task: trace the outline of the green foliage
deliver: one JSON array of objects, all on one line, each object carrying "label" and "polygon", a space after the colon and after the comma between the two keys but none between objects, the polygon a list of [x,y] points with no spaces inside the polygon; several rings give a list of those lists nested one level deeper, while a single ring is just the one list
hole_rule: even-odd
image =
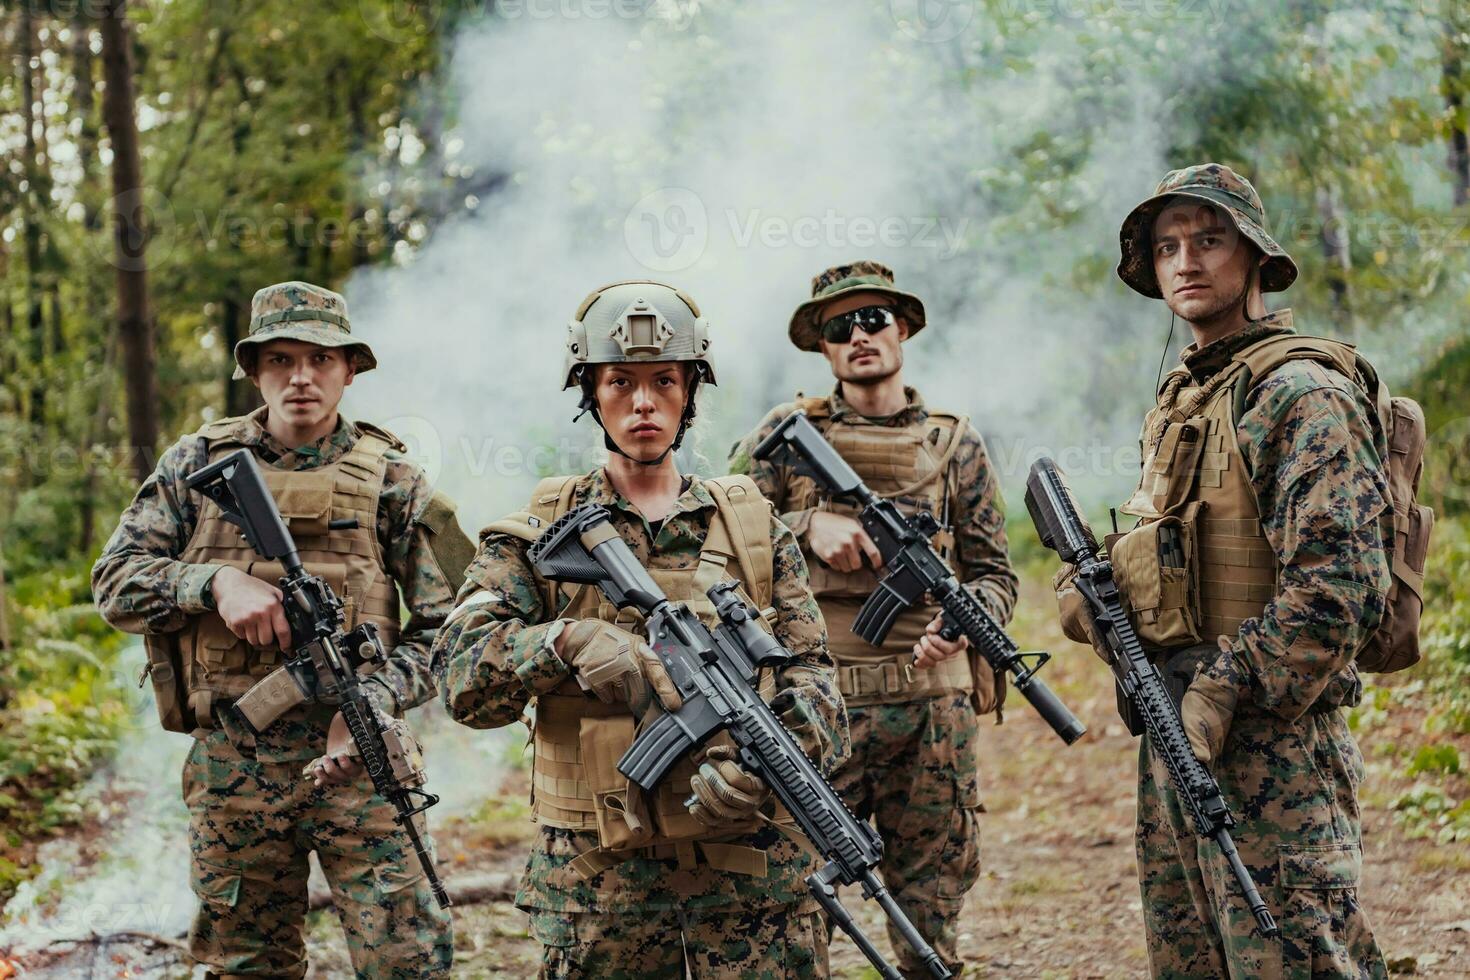
[{"label": "green foliage", "polygon": [[104,624],[88,599],[86,570],[79,563],[19,578],[12,583],[11,600],[15,648],[0,655],[0,691],[13,692],[0,706],[0,825],[6,829],[0,840],[0,902],[29,874],[27,844],[83,820],[87,813],[87,798],[80,792],[95,767],[109,757],[131,712],[116,664],[123,638]]},{"label": "green foliage", "polygon": [[1430,784],[1420,783],[1398,797],[1390,805],[1395,812],[1395,819],[1411,838],[1433,838],[1438,845],[1470,841],[1470,800],[1459,802],[1449,796],[1440,788]]},{"label": "green foliage", "polygon": [[1424,773],[1453,774],[1460,772],[1460,756],[1456,747],[1450,744],[1422,745],[1415,754],[1407,769],[1407,775],[1414,776]]}]

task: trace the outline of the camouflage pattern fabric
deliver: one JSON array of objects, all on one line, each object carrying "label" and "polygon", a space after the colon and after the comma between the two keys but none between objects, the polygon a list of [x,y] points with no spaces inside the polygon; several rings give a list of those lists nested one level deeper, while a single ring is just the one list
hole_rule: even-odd
[{"label": "camouflage pattern fabric", "polygon": [[[569,677],[569,667],[543,643],[558,611],[547,609],[542,586],[526,558],[527,543],[506,534],[485,533],[459,596],[459,603],[434,643],[434,664],[450,716],[473,728],[496,728],[518,721],[536,694],[552,691]],[[576,857],[598,846],[597,834],[543,826],[534,845],[515,901],[526,910],[642,916],[654,912],[787,908],[793,913],[816,909],[802,879],[815,869],[808,854],[770,825],[728,843],[766,851],[769,874],[763,878],[714,870],[703,862],[681,871],[676,860],[638,854],[609,869],[584,879],[567,867]],[[823,621],[809,589],[804,561],[793,535],[772,516],[774,634],[797,658],[776,676],[779,693],[805,721],[794,733],[812,759],[827,772],[848,754],[847,717],[835,688]],[[641,562],[650,567],[683,568],[697,563],[716,505],[698,477],[691,477],[655,536],[641,513],[613,487],[602,469],[578,480],[571,506],[595,502],[610,508],[613,525]]]},{"label": "camouflage pattern fabric", "polygon": [[820,330],[819,316],[822,307],[842,296],[857,292],[873,292],[891,297],[897,311],[908,323],[910,339],[926,326],[926,313],[922,302],[916,295],[895,288],[894,270],[879,262],[870,260],[861,260],[828,268],[812,278],[811,285],[811,298],[799,305],[792,315],[788,329],[789,338],[798,349],[819,352]]},{"label": "camouflage pattern fabric", "polygon": [[[956,946],[958,918],[965,898],[980,873],[978,768],[976,759],[977,719],[967,694],[902,703],[849,708],[853,750],[851,758],[834,776],[832,782],[857,817],[874,822],[885,844],[880,874],[901,908],[957,976],[964,971]],[[925,966],[890,925],[889,936],[899,969],[908,977],[928,977]]]},{"label": "camouflage pattern fabric", "polygon": [[[1157,977],[1384,977],[1384,961],[1356,895],[1361,871],[1361,823],[1356,793],[1364,773],[1361,756],[1338,708],[1356,703],[1362,689],[1351,660],[1382,617],[1390,576],[1386,546],[1392,533],[1383,436],[1373,425],[1373,409],[1355,383],[1320,364],[1296,361],[1283,365],[1258,383],[1247,399],[1236,432],[1259,504],[1262,528],[1281,564],[1276,597],[1203,669],[1215,677],[1240,677],[1239,706],[1213,771],[1238,822],[1232,835],[1283,931],[1278,942],[1251,937],[1252,921],[1211,843],[1196,840],[1160,765],[1145,743],[1140,759],[1138,857],[1153,973]],[[1201,383],[1248,345],[1291,328],[1291,311],[1282,311],[1202,349],[1186,348],[1183,367]],[[1144,446],[1148,448],[1159,412],[1145,426]]]},{"label": "camouflage pattern fabric", "polygon": [[1340,710],[1306,716],[1292,726],[1254,707],[1236,714],[1222,757],[1211,767],[1239,823],[1231,831],[1242,858],[1282,929],[1277,940],[1262,939],[1231,875],[1214,844],[1197,839],[1162,766],[1145,739],[1140,752],[1139,804],[1136,842],[1151,971],[1159,980],[1188,980],[1225,977],[1293,980],[1317,977],[1386,978],[1386,965],[1358,896],[1362,867],[1361,820],[1356,790],[1364,776],[1363,760]]},{"label": "camouflage pattern fabric", "polygon": [[[187,435],[167,450],[126,511],[93,568],[91,591],[100,613],[116,628],[132,633],[165,633],[182,629],[191,617],[206,612],[205,597],[218,566],[177,561],[198,522],[201,497],[187,490],[183,479],[207,462],[203,439]],[[377,533],[389,576],[397,582],[409,614],[399,645],[388,653],[387,663],[367,681],[386,709],[397,715],[430,699],[435,693],[428,652],[435,633],[454,603],[449,571],[440,568],[423,519],[434,492],[420,466],[390,451],[379,505]],[[264,408],[252,416],[254,427],[246,442],[262,464],[284,470],[307,470],[334,462],[349,452],[359,435],[351,424],[341,420],[336,430],[316,443],[289,450],[263,429]],[[332,710],[313,710],[303,722],[286,716],[257,739],[256,757],[263,761],[298,761],[321,755]]]},{"label": "camouflage pattern fabric", "polygon": [[802,980],[827,977],[827,936],[818,916],[810,912],[796,912],[787,906],[727,912],[687,913],[672,910],[650,915],[605,915],[586,913],[531,912],[531,934],[544,945],[540,976],[546,980],[594,977],[604,980],[683,980],[687,963],[691,976],[739,980]]},{"label": "camouflage pattern fabric", "polygon": [[[973,592],[1000,624],[1008,623],[1017,595],[1017,578],[1010,565],[1005,527],[1004,502],[981,436],[970,427],[950,463],[950,484],[959,491],[949,500],[956,544],[954,569],[959,580]],[[782,521],[804,542],[814,508],[791,511],[785,507],[794,473],[791,468],[752,459],[751,450],[797,408],[792,402],[775,407],[752,432],[732,446],[729,462],[730,473],[748,474],[780,513]],[[892,427],[922,426],[929,414],[919,393],[906,387],[907,407],[889,418],[868,421]],[[843,415],[856,413],[838,391],[828,397],[833,424],[839,424]]]},{"label": "camouflage pattern fabric", "polygon": [[1161,212],[1180,198],[1191,198],[1217,207],[1234,223],[1241,233],[1259,248],[1266,259],[1259,272],[1261,292],[1283,291],[1295,281],[1298,271],[1294,261],[1266,230],[1266,214],[1261,198],[1251,183],[1229,167],[1214,162],[1169,171],[1156,187],[1153,195],[1136,207],[1125,219],[1120,231],[1120,261],[1116,272],[1133,290],[1151,298],[1162,297],[1154,270],[1151,245],[1154,221]]},{"label": "camouflage pattern fabric", "polygon": [[200,903],[189,937],[190,953],[220,976],[303,977],[307,968],[302,928],[307,910],[308,851],[316,851],[332,894],[357,977],[402,979],[448,976],[453,954],[450,913],[439,908],[393,807],[375,792],[366,774],[350,785],[316,788],[297,763],[265,763],[242,757],[221,732],[195,743],[183,768],[183,794],[190,813],[190,846],[194,870],[192,885]]},{"label": "camouflage pattern fabric", "polygon": [[272,340],[294,340],[326,347],[345,347],[357,371],[362,372],[374,369],[377,363],[370,346],[351,334],[345,297],[331,290],[301,281],[290,281],[267,286],[257,291],[252,298],[250,322],[247,336],[238,341],[233,351],[237,366],[232,380],[242,380],[254,369],[258,346]]},{"label": "camouflage pattern fabric", "polygon": [[[195,744],[184,779],[194,845],[193,884],[202,899],[193,935],[196,955],[225,973],[301,976],[301,946],[308,850],[316,848],[335,889],[356,964],[402,962],[402,974],[371,967],[365,975],[420,976],[450,954],[450,919],[439,912],[426,886],[392,878],[421,873],[411,852],[403,859],[390,805],[370,793],[370,783],[318,792],[300,772],[303,761],[323,755],[333,709],[314,705],[306,712],[282,718],[257,738],[253,760],[242,760],[220,731]],[[184,478],[207,462],[203,439],[188,435],[169,449],[135,497],[93,568],[92,587],[98,610],[116,628],[135,633],[175,631],[205,610],[204,597],[217,566],[178,562],[199,518],[199,496],[186,490]],[[422,469],[397,454],[390,454],[379,505],[377,533],[388,572],[397,583],[410,614],[399,644],[365,686],[386,709],[398,714],[429,699],[435,693],[428,657],[432,637],[452,606],[453,590],[434,556],[422,516],[433,494]],[[288,470],[308,469],[340,460],[359,438],[356,429],[345,421],[320,441],[291,451],[263,430],[261,409],[248,444],[262,464]],[[385,907],[371,887],[398,895]]]}]

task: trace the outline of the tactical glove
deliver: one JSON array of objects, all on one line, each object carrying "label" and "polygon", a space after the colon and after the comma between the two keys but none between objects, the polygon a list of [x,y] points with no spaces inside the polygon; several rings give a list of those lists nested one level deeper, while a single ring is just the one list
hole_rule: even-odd
[{"label": "tactical glove", "polygon": [[662,662],[643,638],[601,620],[585,619],[570,622],[558,640],[558,650],[561,657],[571,668],[583,689],[592,693],[603,703],[625,703],[640,718],[656,699],[665,710],[673,711],[682,706],[682,699]]},{"label": "tactical glove", "polygon": [[1111,662],[1103,646],[1096,641],[1086,610],[1085,601],[1074,585],[1076,566],[1066,563],[1053,579],[1053,586],[1057,597],[1060,621],[1065,637],[1077,643],[1089,644],[1105,663]]},{"label": "tactical glove", "polygon": [[694,798],[689,808],[691,815],[703,825],[714,828],[744,821],[753,818],[772,792],[761,779],[745,771],[734,760],[738,752],[732,745],[715,745],[708,750],[705,760],[690,780]]},{"label": "tactical glove", "polygon": [[1223,751],[1240,696],[1246,688],[1246,677],[1231,649],[1227,645],[1219,657],[1200,671],[1183,696],[1180,708],[1181,719],[1193,752],[1200,762],[1207,765],[1219,759]]}]

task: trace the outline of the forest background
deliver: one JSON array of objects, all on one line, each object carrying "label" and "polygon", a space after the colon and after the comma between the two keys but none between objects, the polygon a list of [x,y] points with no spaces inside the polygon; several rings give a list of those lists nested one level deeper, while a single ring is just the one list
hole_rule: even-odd
[{"label": "forest background", "polygon": [[[88,569],[134,489],[173,438],[259,404],[252,386],[229,378],[256,288],[295,278],[339,288],[383,365],[349,391],[349,413],[390,427],[456,499],[469,532],[517,505],[539,476],[593,466],[601,444],[556,385],[566,319],[587,290],[618,277],[667,277],[696,295],[711,320],[721,384],[708,392],[684,465],[719,473],[727,447],[777,401],[831,384],[822,363],[787,346],[783,326],[814,273],[843,259],[878,257],[927,302],[932,328],[909,348],[908,374],[931,403],[972,415],[1014,505],[1035,456],[1057,455],[1098,523],[1137,477],[1137,430],[1160,364],[1184,343],[1159,304],[1134,296],[1115,278],[1118,222],[1167,169],[1213,159],[1249,175],[1264,197],[1272,230],[1303,270],[1287,297],[1302,330],[1359,343],[1394,389],[1424,404],[1430,437],[1422,498],[1439,512],[1426,590],[1425,663],[1402,675],[1375,678],[1352,720],[1370,763],[1364,801],[1390,883],[1376,907],[1398,969],[1463,974],[1470,933],[1462,892],[1470,865],[1470,330],[1470,12],[1459,2],[1251,2],[1230,0],[914,0],[741,4],[728,0],[329,0],[305,5],[277,0],[3,0],[0,13],[0,418],[0,907],[0,960],[66,899],[47,847],[73,843],[68,868],[85,868],[132,846],[111,818],[131,807],[125,753],[155,733],[136,692],[137,644],[103,625],[89,602]],[[1026,586],[1015,631],[1023,646],[1050,646],[1059,689],[1094,709],[1097,813],[1114,824],[1116,871],[1129,875],[1131,742],[1109,722],[1106,675],[1050,625],[1047,563],[1020,506],[1012,506],[1009,533]],[[516,810],[524,764],[497,742],[493,771],[445,830],[450,840],[514,850],[520,837],[497,828]],[[1052,870],[1009,882],[1003,856],[976,915],[1013,915],[1084,884],[1061,837]],[[998,840],[1020,839],[1048,822],[1015,761],[988,768]],[[1001,928],[983,954],[992,966],[1071,976]],[[1097,975],[1138,966],[1141,928],[1128,923],[1126,940],[1104,948]],[[1007,718],[1021,740],[1049,770],[1065,764],[1021,717]],[[1461,883],[1437,914],[1416,893],[1444,892],[1438,880]],[[70,922],[47,941],[102,932]]]}]

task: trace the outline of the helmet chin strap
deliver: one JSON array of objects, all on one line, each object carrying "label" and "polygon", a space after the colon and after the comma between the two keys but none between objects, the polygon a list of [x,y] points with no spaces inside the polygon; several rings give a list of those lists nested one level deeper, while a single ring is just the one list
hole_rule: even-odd
[{"label": "helmet chin strap", "polygon": [[590,386],[584,379],[582,386],[582,397],[579,403],[579,411],[573,420],[574,424],[589,412],[604,433],[604,447],[610,452],[615,453],[640,466],[651,467],[659,465],[672,453],[679,449],[688,426],[695,417],[695,393],[704,373],[696,367],[694,380],[688,391],[676,436],[670,445],[653,460],[641,460],[624,451],[612,438],[601,416]]}]

